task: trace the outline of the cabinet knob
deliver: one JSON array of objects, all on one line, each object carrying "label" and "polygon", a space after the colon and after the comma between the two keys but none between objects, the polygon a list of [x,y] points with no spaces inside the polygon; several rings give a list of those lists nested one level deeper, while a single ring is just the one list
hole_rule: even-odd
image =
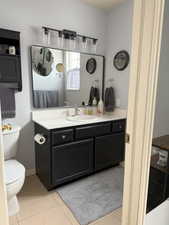
[{"label": "cabinet knob", "polygon": [[62,139],[65,139],[66,137],[66,135],[62,135]]}]

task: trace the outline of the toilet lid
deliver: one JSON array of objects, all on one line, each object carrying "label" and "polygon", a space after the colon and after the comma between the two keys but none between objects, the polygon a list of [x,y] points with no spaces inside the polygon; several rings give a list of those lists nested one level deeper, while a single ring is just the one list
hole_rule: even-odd
[{"label": "toilet lid", "polygon": [[6,160],[4,164],[5,166],[5,185],[10,184],[25,176],[25,169],[23,165],[17,161],[15,160],[7,160],[7,162]]}]

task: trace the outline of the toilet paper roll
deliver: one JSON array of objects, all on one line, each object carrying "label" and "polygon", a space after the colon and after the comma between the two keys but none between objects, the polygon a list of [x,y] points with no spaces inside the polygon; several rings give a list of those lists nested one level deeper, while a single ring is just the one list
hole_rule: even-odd
[{"label": "toilet paper roll", "polygon": [[42,135],[40,134],[36,134],[34,137],[35,142],[41,145],[42,145],[46,142],[46,138]]}]

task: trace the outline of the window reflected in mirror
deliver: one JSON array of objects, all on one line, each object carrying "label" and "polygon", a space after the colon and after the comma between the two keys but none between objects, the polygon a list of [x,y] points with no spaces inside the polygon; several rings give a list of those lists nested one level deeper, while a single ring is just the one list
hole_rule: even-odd
[{"label": "window reflected in mirror", "polygon": [[67,84],[66,86],[67,90],[79,91],[80,89],[80,53],[74,52],[66,52],[66,83]]}]

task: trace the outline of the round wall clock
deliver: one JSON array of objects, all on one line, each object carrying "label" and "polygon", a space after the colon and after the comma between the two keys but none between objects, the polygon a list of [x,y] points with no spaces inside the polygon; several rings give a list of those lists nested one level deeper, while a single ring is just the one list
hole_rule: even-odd
[{"label": "round wall clock", "polygon": [[115,68],[120,71],[124,70],[127,66],[128,66],[130,57],[128,52],[124,50],[122,51],[120,51],[115,55],[113,63]]},{"label": "round wall clock", "polygon": [[92,74],[96,71],[97,65],[96,59],[92,58],[91,58],[87,61],[86,68],[86,69],[89,74]]}]

